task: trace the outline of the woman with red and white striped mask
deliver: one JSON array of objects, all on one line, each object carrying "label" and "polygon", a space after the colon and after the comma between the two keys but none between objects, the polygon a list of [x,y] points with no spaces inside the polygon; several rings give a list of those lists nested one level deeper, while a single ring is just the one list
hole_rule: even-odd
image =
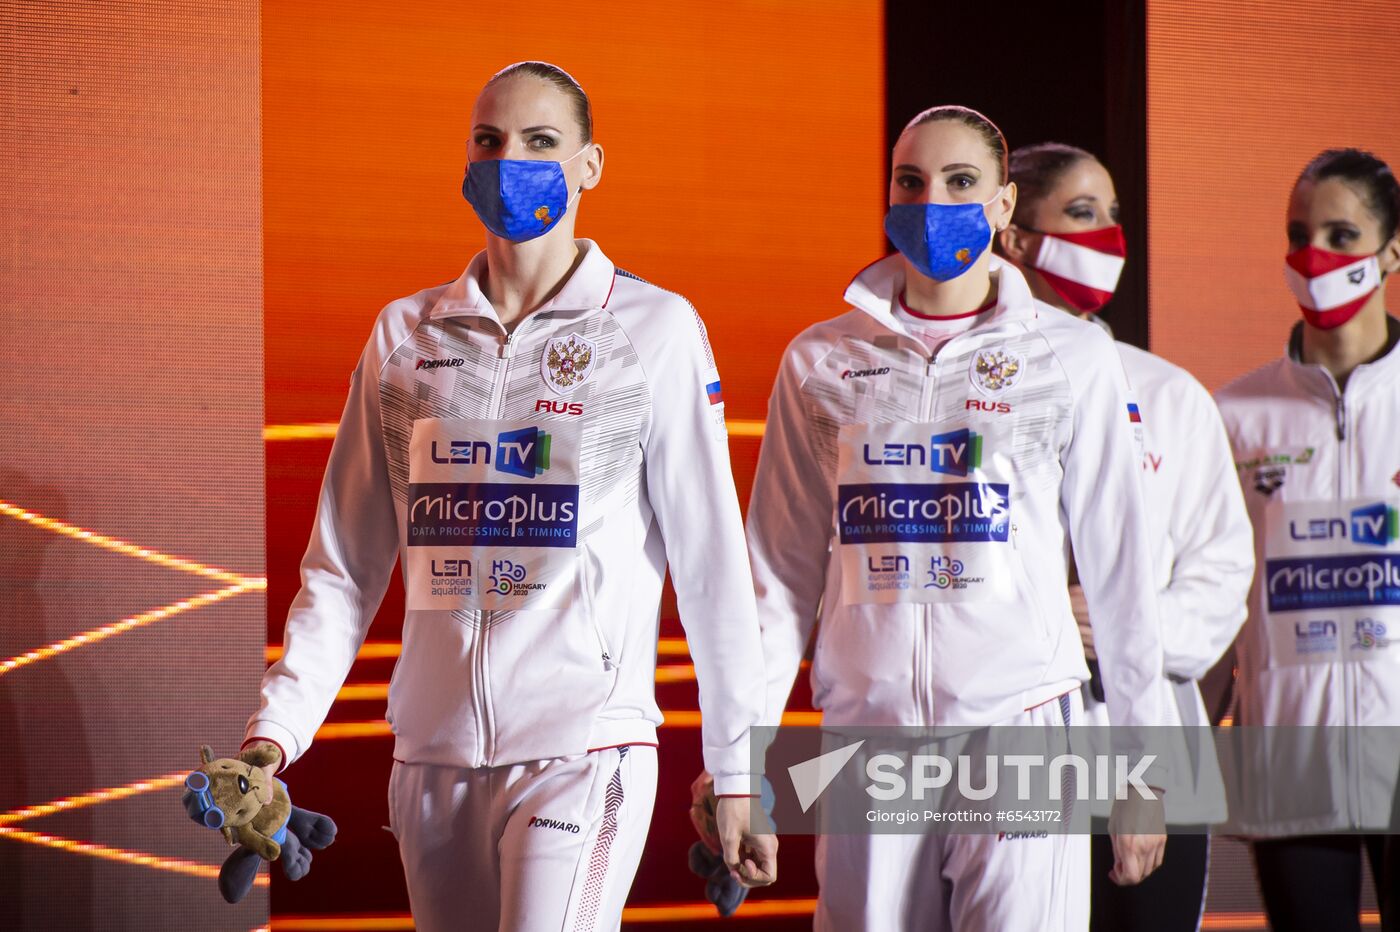
[{"label": "woman with red and white striped mask", "polygon": [[[1187,371],[1130,344],[1115,342],[1141,417],[1144,491],[1155,570],[1166,688],[1175,700],[1168,712],[1202,750],[1210,750],[1209,722],[1197,682],[1220,658],[1242,625],[1253,568],[1251,529],[1221,416],[1207,391]],[[1010,156],[1010,177],[1020,192],[1012,222],[997,240],[998,251],[1022,270],[1035,298],[1065,312],[1107,326],[1097,315],[1113,294],[1127,254],[1111,174],[1090,152],[1056,142],[1017,148]],[[1212,753],[1181,756],[1195,765],[1176,774],[1164,797],[1170,834],[1162,867],[1138,886],[1120,886],[1109,880],[1114,854],[1103,824],[1097,824],[1092,842],[1091,930],[1195,930],[1199,925],[1205,899],[1209,854],[1208,824],[1226,818],[1218,765]],[[1088,722],[1109,725],[1085,600],[1076,582],[1070,592],[1092,677],[1082,693]]]}]

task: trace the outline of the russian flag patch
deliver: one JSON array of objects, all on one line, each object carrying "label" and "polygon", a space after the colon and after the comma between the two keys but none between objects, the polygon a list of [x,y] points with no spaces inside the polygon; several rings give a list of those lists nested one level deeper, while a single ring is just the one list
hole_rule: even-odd
[{"label": "russian flag patch", "polygon": [[1138,405],[1134,403],[1128,403],[1127,408],[1129,421],[1132,423],[1141,423],[1142,420]]},{"label": "russian flag patch", "polygon": [[723,399],[721,387],[721,382],[717,380],[706,385],[705,388],[710,405],[715,405],[723,403]]}]

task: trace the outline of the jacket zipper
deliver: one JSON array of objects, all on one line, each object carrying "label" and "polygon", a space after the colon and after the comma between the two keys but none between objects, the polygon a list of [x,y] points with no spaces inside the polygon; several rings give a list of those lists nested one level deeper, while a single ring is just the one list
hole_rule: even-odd
[{"label": "jacket zipper", "polygon": [[[926,722],[931,725],[935,720],[934,715],[933,691],[928,681],[932,677],[933,661],[931,654],[932,637],[931,629],[934,622],[933,603],[915,603],[916,612],[921,621],[919,642],[916,646],[917,663],[913,674],[916,681],[914,685],[916,697],[924,711]],[[988,331],[976,330],[954,336],[942,344],[935,353],[929,354],[925,367],[925,378],[920,400],[920,419],[926,423],[932,419],[937,409],[940,360],[949,350],[952,344],[973,333],[981,335]]]},{"label": "jacket zipper", "polygon": [[[932,654],[934,615],[933,603],[924,602],[916,605],[922,617],[920,655],[923,661],[920,673],[920,689],[925,709],[925,723],[931,726],[935,723],[936,708],[934,702],[934,692],[931,682],[934,666]],[[926,378],[921,400],[921,420],[927,423],[932,419],[937,408],[939,369],[939,353],[930,356],[926,366]],[[945,341],[943,348],[951,341]]]},{"label": "jacket zipper", "polygon": [[[479,610],[477,632],[471,659],[476,688],[473,692],[473,709],[477,723],[478,751],[476,758],[480,767],[488,764],[488,749],[490,744],[489,725],[487,719],[485,693],[489,689],[487,651],[488,631],[496,612]],[[493,379],[492,393],[489,405],[489,416],[493,419],[499,419],[504,401],[504,390],[514,346],[513,340],[515,332],[507,331],[500,352],[501,363]]]},{"label": "jacket zipper", "polygon": [[[1355,705],[1355,683],[1350,664],[1343,660],[1340,665],[1343,714],[1342,743],[1348,778],[1346,787],[1347,819],[1352,828],[1359,827],[1360,796],[1359,779],[1351,776],[1359,773],[1356,760],[1359,750],[1352,739],[1351,726],[1359,723],[1359,715]],[[1335,500],[1340,503],[1347,497],[1349,453],[1347,433],[1345,391],[1337,383],[1334,377],[1324,369],[1323,373],[1333,394],[1335,434],[1338,445],[1336,471]]]},{"label": "jacket zipper", "polygon": [[[1344,740],[1348,765],[1345,772],[1355,775],[1347,787],[1348,813],[1352,829],[1360,826],[1360,770],[1358,763],[1360,749],[1352,738],[1353,732],[1349,726],[1360,725],[1355,693],[1357,684],[1351,665],[1344,662],[1342,666],[1342,680],[1344,692]],[[1337,493],[1339,501],[1345,499],[1350,492],[1348,480],[1350,459],[1350,441],[1348,437],[1345,389],[1334,385],[1336,402],[1335,411],[1338,445],[1338,476]]]}]

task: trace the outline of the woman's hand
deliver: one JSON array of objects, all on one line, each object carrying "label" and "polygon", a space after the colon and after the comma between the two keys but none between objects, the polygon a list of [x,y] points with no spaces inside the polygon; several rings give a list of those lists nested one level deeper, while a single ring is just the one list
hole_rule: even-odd
[{"label": "woman's hand", "polygon": [[271,742],[255,740],[240,751],[239,757],[251,766],[261,770],[264,779],[259,794],[259,801],[265,805],[270,804],[274,797],[275,775],[282,765],[282,754],[279,748]]}]

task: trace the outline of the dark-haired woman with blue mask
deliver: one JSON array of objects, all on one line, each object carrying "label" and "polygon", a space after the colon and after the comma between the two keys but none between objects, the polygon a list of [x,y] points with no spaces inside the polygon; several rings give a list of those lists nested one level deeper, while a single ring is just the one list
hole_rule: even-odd
[{"label": "dark-haired woman with blue mask", "polygon": [[[850,311],[807,328],[787,347],[773,391],[749,512],[748,531],[768,675],[767,722],[778,723],[814,626],[817,630],[811,677],[824,726],[906,726],[968,732],[992,725],[1020,725],[1063,738],[1065,726],[1083,724],[1079,689],[1089,678],[1067,592],[1068,550],[1072,538],[1089,602],[1111,621],[1094,629],[1111,661],[1106,681],[1110,718],[1119,725],[1162,725],[1161,647],[1131,404],[1112,342],[1101,331],[1036,302],[1019,270],[991,254],[991,241],[1012,219],[1017,193],[1007,174],[1005,139],[988,118],[962,106],[930,108],[907,125],[894,148],[886,230],[897,251],[859,272],[844,294]],[[816,927],[823,930],[1084,930],[1089,920],[1087,836],[1016,830],[944,835],[935,829],[920,834],[826,833],[818,838]],[[1137,884],[1161,864],[1164,835],[1139,829],[1114,835],[1116,881]],[[1161,801],[1149,793],[1122,800],[1123,814],[1140,826],[1161,826]]]}]

